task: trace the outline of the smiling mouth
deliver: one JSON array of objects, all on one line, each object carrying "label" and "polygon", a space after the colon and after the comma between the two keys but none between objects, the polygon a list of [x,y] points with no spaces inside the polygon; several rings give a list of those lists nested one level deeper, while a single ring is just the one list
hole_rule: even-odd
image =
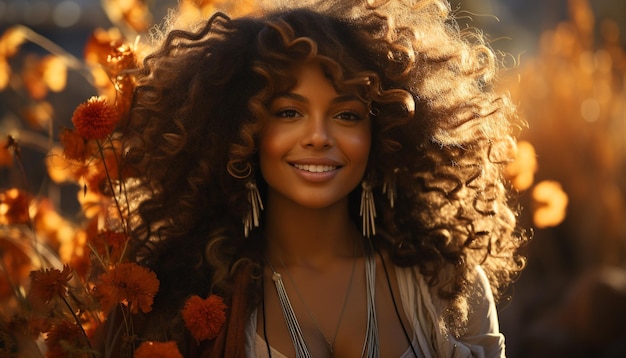
[{"label": "smiling mouth", "polygon": [[300,170],[302,170],[314,173],[319,173],[328,172],[336,170],[339,166],[323,165],[322,165],[300,164],[293,164],[294,167]]}]

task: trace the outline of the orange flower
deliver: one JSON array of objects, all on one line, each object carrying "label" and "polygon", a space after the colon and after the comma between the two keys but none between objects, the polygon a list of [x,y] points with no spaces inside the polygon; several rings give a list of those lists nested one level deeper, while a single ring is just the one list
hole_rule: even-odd
[{"label": "orange flower", "polygon": [[87,157],[85,141],[76,131],[69,129],[65,128],[61,130],[59,135],[61,143],[63,144],[63,154],[65,158],[72,160],[80,161],[84,161]]},{"label": "orange flower", "polygon": [[116,104],[119,114],[123,114],[127,113],[130,104],[134,87],[134,81],[131,75],[123,71],[136,68],[139,62],[136,54],[134,48],[124,42],[124,39],[118,28],[113,28],[108,30],[96,29],[89,39],[85,47],[84,57],[87,63],[94,66],[90,66],[95,86],[100,94],[110,98],[116,98]]},{"label": "orange flower", "polygon": [[178,349],[176,342],[172,341],[164,342],[156,342],[148,341],[143,343],[136,349],[133,358],[182,358],[182,355]]},{"label": "orange flower", "polygon": [[104,139],[113,131],[118,121],[118,114],[115,106],[110,105],[104,97],[93,96],[87,101],[78,106],[72,116],[72,121],[78,133],[87,140],[98,139]]},{"label": "orange flower", "polygon": [[109,271],[99,276],[100,283],[96,286],[96,292],[99,297],[102,308],[105,312],[109,312],[115,305],[120,303],[129,307],[131,313],[136,313],[140,310],[145,313],[151,312],[153,300],[159,288],[159,282],[155,273],[135,263],[122,263],[113,268]]},{"label": "orange flower", "polygon": [[[53,146],[48,152],[45,158],[45,163],[49,177],[56,183],[71,182],[75,183],[85,176],[85,174],[88,170],[87,163],[82,161],[78,162],[74,160],[69,159],[64,152],[63,148],[59,146]],[[76,134],[82,142],[83,138]]]},{"label": "orange flower", "polygon": [[110,56],[111,49],[123,43],[123,37],[118,28],[112,28],[108,30],[97,28],[92,33],[84,47],[84,53],[83,55],[87,63],[94,65],[98,64],[102,66],[106,66],[108,57]]},{"label": "orange flower", "polygon": [[[133,75],[127,71],[136,69],[140,61],[137,56],[135,47],[126,43],[119,29],[113,28],[109,30],[96,29],[86,44],[84,56],[87,63],[95,65],[90,67],[95,86],[100,94],[109,98],[115,98],[115,103],[118,113],[118,118],[125,118],[129,110],[132,100],[133,91],[135,87],[135,83]],[[112,6],[110,10],[119,11],[119,7],[106,3]],[[129,6],[132,2],[125,1],[125,6]]]},{"label": "orange flower", "polygon": [[135,86],[134,78],[128,73],[124,74],[123,71],[133,69],[137,67],[137,58],[132,47],[127,44],[121,44],[112,48],[111,54],[108,56],[106,68],[110,71],[110,75],[113,80],[116,98],[117,111],[121,114],[127,114],[130,108],[132,101],[132,97]]},{"label": "orange flower", "polygon": [[227,307],[224,303],[222,298],[216,295],[211,295],[207,298],[203,299],[195,295],[188,298],[182,311],[182,315],[185,325],[192,335],[197,341],[210,340],[216,338],[224,323],[226,318],[225,311]]},{"label": "orange flower", "polygon": [[133,50],[131,46],[127,44],[118,42],[119,43],[111,43],[111,51],[107,57],[106,66],[111,72],[112,76],[117,77],[122,71],[127,70],[133,69],[137,67],[137,59]]},{"label": "orange flower", "polygon": [[65,358],[69,357],[76,358],[91,357],[90,348],[87,343],[86,337],[82,333],[80,327],[73,323],[63,321],[54,326],[45,339],[46,347],[47,347],[46,358]]},{"label": "orange flower", "polygon": [[31,271],[30,275],[31,279],[31,296],[41,300],[46,304],[56,296],[64,297],[67,292],[68,283],[71,278],[71,270],[69,266],[65,265],[62,271],[55,269],[43,269],[36,271]]}]

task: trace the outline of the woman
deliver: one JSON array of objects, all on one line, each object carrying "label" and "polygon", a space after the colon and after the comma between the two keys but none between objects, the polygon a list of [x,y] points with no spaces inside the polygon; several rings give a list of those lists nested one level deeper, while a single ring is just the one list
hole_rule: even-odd
[{"label": "woman", "polygon": [[[514,108],[490,88],[497,66],[493,53],[477,35],[467,37],[454,26],[447,2],[430,1],[371,3],[363,1],[322,2],[306,9],[285,9],[233,20],[218,13],[196,32],[170,31],[160,50],[147,57],[138,76],[138,84],[125,136],[127,165],[140,174],[139,183],[151,195],[136,208],[133,256],[156,272],[161,284],[151,313],[135,318],[135,334],[122,349],[129,350],[143,340],[175,340],[185,356],[238,357],[358,357],[504,356],[504,340],[498,329],[495,301],[524,266],[515,252],[525,238],[518,233],[503,172],[515,149],[511,131],[517,126]],[[190,294],[205,297],[212,293],[225,298],[227,320],[214,340],[196,340],[185,330],[180,311]]]}]

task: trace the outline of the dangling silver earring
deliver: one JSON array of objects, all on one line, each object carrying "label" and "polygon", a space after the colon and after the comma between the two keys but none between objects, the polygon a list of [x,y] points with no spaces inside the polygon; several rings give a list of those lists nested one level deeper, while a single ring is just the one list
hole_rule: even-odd
[{"label": "dangling silver earring", "polygon": [[365,181],[362,181],[362,191],[360,209],[360,215],[362,218],[362,228],[363,236],[369,238],[374,235],[376,235],[375,226],[376,211],[375,206],[374,199],[371,186]]},{"label": "dangling silver earring", "polygon": [[249,209],[243,220],[244,228],[244,235],[246,238],[249,236],[249,232],[255,227],[259,227],[259,222],[260,212],[264,209],[259,191],[254,180],[251,180],[246,183],[247,194],[249,206]]},{"label": "dangling silver earring", "polygon": [[382,188],[382,192],[387,195],[390,205],[391,208],[394,208],[395,201],[397,193],[397,184],[396,175],[399,170],[398,168],[395,168],[391,176],[386,180],[385,181]]}]

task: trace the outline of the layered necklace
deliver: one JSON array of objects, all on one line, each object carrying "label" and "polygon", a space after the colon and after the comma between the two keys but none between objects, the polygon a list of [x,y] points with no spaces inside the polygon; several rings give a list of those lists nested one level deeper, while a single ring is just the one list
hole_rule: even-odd
[{"label": "layered necklace", "polygon": [[[371,247],[365,244],[365,266],[367,309],[367,319],[366,336],[361,355],[361,357],[375,358],[379,358],[378,335],[378,328],[375,309],[375,269],[376,271],[375,259]],[[296,358],[310,358],[312,356],[306,344],[303,333],[284,286],[281,274],[277,272],[271,264],[269,260],[267,260],[269,266],[273,273],[271,278],[274,282],[285,321],[296,352]],[[353,265],[340,314],[332,337],[330,340],[320,327],[317,320],[308,306],[298,288],[295,281],[280,256],[279,259],[282,267],[294,288],[297,295],[317,329],[326,342],[330,353],[334,353],[334,343],[337,336],[346,307],[353,281],[357,261],[353,254]]]}]

